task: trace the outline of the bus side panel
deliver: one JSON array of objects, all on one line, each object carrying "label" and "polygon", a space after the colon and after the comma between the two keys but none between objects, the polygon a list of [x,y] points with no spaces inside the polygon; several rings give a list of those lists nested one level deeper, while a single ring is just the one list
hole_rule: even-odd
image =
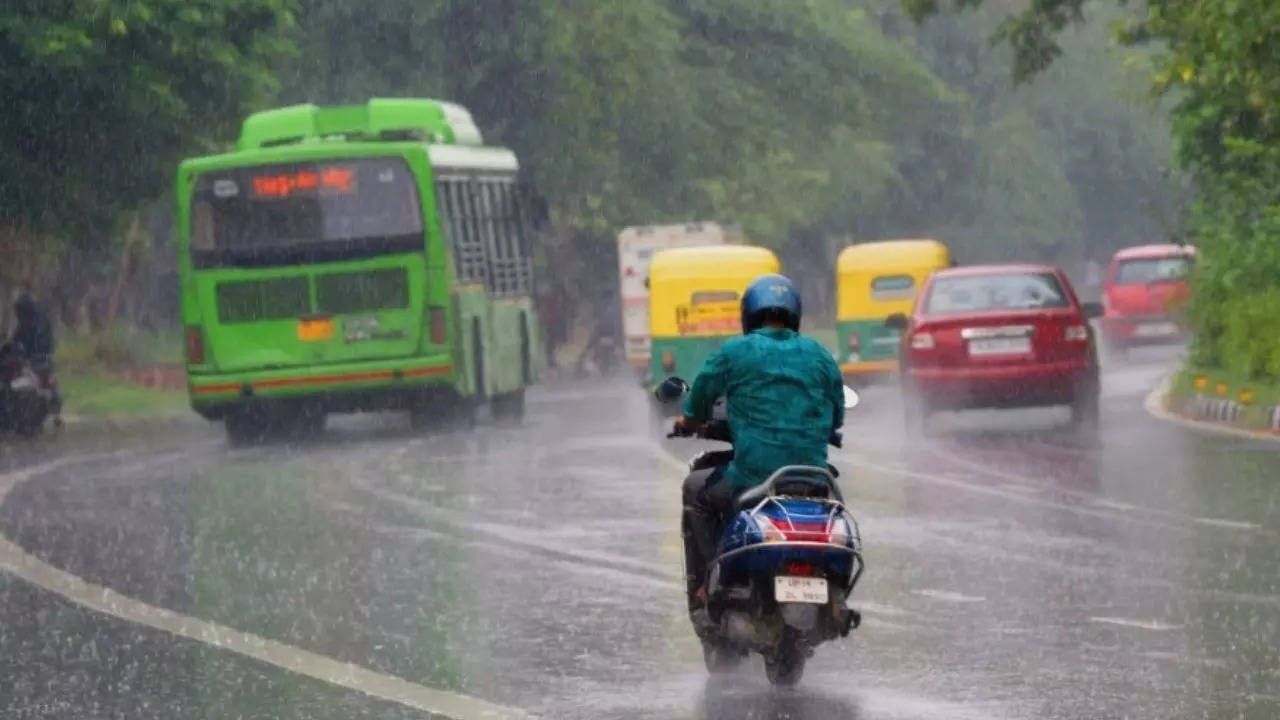
[{"label": "bus side panel", "polygon": [[[478,388],[481,376],[487,376],[490,359],[484,356],[484,347],[489,344],[487,336],[490,325],[489,312],[489,301],[483,287],[479,285],[465,285],[455,287],[453,293],[453,303],[456,331],[454,347],[455,365],[457,369],[457,392],[463,396],[477,396],[483,390],[486,395],[489,388]],[[481,350],[479,359],[476,354],[477,344]]]},{"label": "bus side panel", "polygon": [[489,358],[490,393],[498,394],[516,391],[531,383],[536,375],[535,359],[538,355],[536,324],[533,304],[528,297],[497,299],[491,303],[489,331],[486,352]]}]

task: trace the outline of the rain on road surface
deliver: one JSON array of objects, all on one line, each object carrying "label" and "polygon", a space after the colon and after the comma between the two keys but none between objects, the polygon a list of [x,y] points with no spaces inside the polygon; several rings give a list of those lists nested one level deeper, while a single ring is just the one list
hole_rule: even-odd
[{"label": "rain on road surface", "polygon": [[[124,441],[99,439],[97,454],[63,445],[64,462],[23,474],[7,468],[0,532],[34,557],[127,597],[411,682],[551,718],[1248,718],[1280,717],[1280,559],[1280,447],[1198,434],[1150,419],[1141,400],[1170,364],[1159,354],[1108,370],[1104,382],[1104,439],[1095,447],[1061,438],[1059,413],[1041,411],[947,417],[941,435],[916,448],[904,443],[892,391],[872,389],[850,421],[845,450],[836,453],[846,495],[861,523],[869,568],[852,601],[865,610],[865,624],[846,641],[822,645],[795,691],[770,690],[756,659],[740,674],[709,682],[683,612],[678,524],[679,462],[703,446],[693,441],[654,441],[643,396],[625,383],[568,385],[538,390],[522,427],[482,425],[476,432],[415,436],[395,416],[341,420],[318,442],[290,448],[228,449],[216,428],[193,423]],[[430,714],[79,605],[10,574],[13,558],[0,558],[0,717],[135,718],[422,718]]]}]

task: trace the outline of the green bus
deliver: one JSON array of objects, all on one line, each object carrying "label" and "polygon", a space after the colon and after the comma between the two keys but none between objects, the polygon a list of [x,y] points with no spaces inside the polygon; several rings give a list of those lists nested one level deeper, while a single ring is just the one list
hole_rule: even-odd
[{"label": "green bus", "polygon": [[222,420],[232,443],[250,442],[272,434],[317,433],[327,413],[406,409],[415,427],[471,421],[476,408],[488,402],[494,417],[521,418],[525,388],[536,380],[539,334],[533,303],[532,236],[545,220],[545,204],[520,182],[517,158],[507,149],[486,146],[468,111],[458,105],[427,99],[374,99],[363,105],[327,107],[300,105],[261,112],[246,118],[233,152],[183,161],[177,175],[180,289],[190,398],[193,409],[208,420]]}]

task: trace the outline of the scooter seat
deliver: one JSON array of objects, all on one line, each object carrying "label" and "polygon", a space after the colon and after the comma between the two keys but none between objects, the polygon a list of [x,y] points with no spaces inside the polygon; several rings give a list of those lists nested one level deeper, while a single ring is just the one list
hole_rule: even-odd
[{"label": "scooter seat", "polygon": [[771,484],[764,483],[748,488],[737,496],[735,504],[739,510],[750,509],[772,494],[799,497],[823,499],[832,499],[843,502],[842,495],[838,487],[819,475],[798,475],[780,477]]}]

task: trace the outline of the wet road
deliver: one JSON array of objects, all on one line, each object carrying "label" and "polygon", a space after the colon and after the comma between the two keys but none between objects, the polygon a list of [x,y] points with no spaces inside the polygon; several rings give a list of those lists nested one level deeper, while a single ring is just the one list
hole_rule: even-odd
[{"label": "wet road", "polygon": [[[403,695],[454,703],[462,720],[502,705],[550,718],[1272,718],[1280,716],[1280,446],[1200,435],[1151,419],[1141,404],[1172,358],[1154,353],[1106,372],[1102,441],[1084,446],[1063,435],[1064,412],[983,413],[944,418],[941,435],[920,446],[906,446],[892,392],[871,390],[849,423],[847,449],[836,454],[846,494],[862,525],[869,569],[852,602],[865,610],[865,624],[846,641],[820,647],[798,690],[772,692],[757,661],[740,674],[709,683],[683,613],[677,526],[680,462],[700,445],[650,440],[645,399],[629,387],[598,384],[540,390],[522,427],[483,426],[479,432],[415,436],[396,417],[343,419],[320,441],[301,447],[230,450],[215,429],[200,424],[102,436],[44,466],[34,452],[8,453],[0,466],[0,530],[12,543],[0,556],[0,718],[433,717],[395,700]],[[44,562],[71,600],[25,581]],[[329,683],[336,660],[366,672]],[[179,638],[162,628],[169,622],[207,623]],[[365,694],[361,689],[397,679],[412,687]],[[156,612],[170,620],[139,625]]]}]

